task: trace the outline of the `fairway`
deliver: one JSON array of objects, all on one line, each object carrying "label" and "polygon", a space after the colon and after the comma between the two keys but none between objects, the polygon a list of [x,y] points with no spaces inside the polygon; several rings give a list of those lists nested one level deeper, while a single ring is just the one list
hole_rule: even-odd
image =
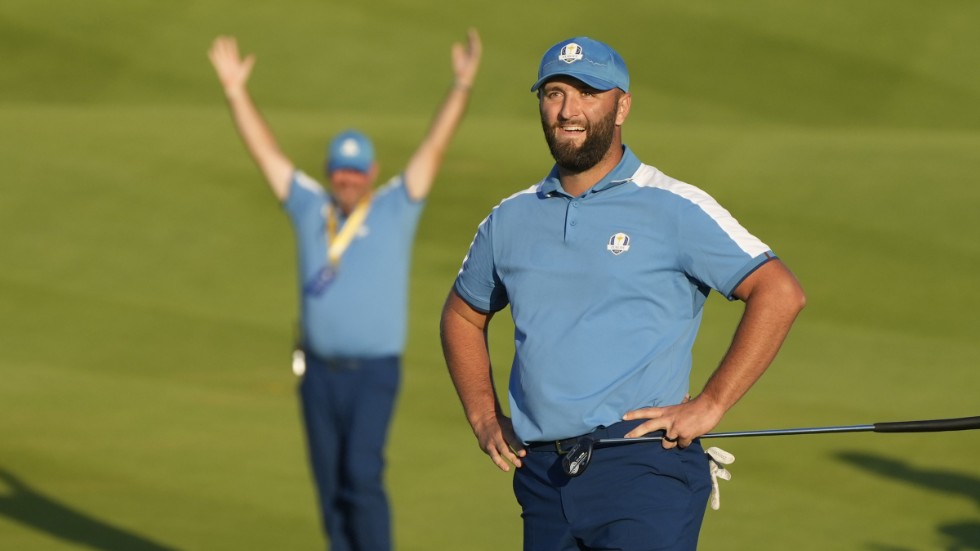
[{"label": "fairway", "polygon": [[[980,415],[980,228],[975,211],[980,203],[980,4],[966,1],[768,2],[498,2],[486,5],[421,1],[350,3],[304,0],[274,2],[104,0],[5,0],[0,7],[0,505],[0,550],[214,551],[323,549],[290,360],[296,315],[295,251],[289,223],[238,140],[205,51],[216,34],[234,34],[258,59],[249,88],[288,156],[311,175],[320,175],[326,141],[336,132],[355,125],[375,138],[383,180],[403,167],[451,80],[449,47],[475,25],[483,36],[484,56],[467,115],[447,155],[419,227],[412,263],[410,332],[400,395],[388,449],[388,480],[397,550],[501,551],[521,548],[521,520],[508,473],[498,471],[476,444],[445,368],[439,344],[438,314],[478,224],[500,200],[536,182],[552,167],[530,88],[542,51],[561,38],[585,34],[615,45],[631,69],[633,102],[623,139],[643,161],[710,193],[788,264],[808,292],[808,304],[771,369],[715,430],[775,429]],[[700,549],[824,551],[980,550],[980,431],[927,434],[839,434],[712,441],[735,455],[732,481],[722,483],[722,508],[706,513]],[[694,352],[693,393],[699,390],[730,342],[742,306],[713,295]],[[505,389],[513,343],[506,311],[495,317],[491,339],[498,388]]]}]

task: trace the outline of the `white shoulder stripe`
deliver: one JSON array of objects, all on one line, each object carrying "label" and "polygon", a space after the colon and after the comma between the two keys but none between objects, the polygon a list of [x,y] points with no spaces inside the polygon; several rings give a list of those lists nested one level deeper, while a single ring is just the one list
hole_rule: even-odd
[{"label": "white shoulder stripe", "polygon": [[635,184],[641,187],[658,188],[683,198],[697,206],[718,224],[721,229],[731,238],[736,245],[753,258],[770,250],[768,246],[745,229],[731,214],[706,192],[694,186],[670,177],[652,166],[641,164],[640,168],[634,173],[633,180]]},{"label": "white shoulder stripe", "polygon": [[[540,187],[545,182],[541,181],[523,190],[521,190],[502,200],[500,204],[506,202],[519,196],[531,193],[536,193]],[[497,206],[500,207],[499,203]],[[498,207],[494,207],[495,209]]]},{"label": "white shoulder stripe", "polygon": [[505,203],[511,200],[523,195],[537,193],[540,187],[543,183],[543,181],[523,190],[517,192],[505,198],[492,209],[490,214],[481,222],[479,226],[482,226],[492,215],[495,210]]},{"label": "white shoulder stripe", "polygon": [[[470,248],[471,249],[481,229],[487,222],[493,214],[502,204],[519,196],[537,192],[539,188],[543,183],[542,181],[526,189],[519,191],[504,199],[494,207],[488,215],[478,225],[476,233],[471,241]],[[469,253],[466,254],[459,272],[461,274],[469,257]]]},{"label": "white shoulder stripe", "polygon": [[319,194],[325,193],[324,188],[315,180],[302,171],[296,171],[294,178],[299,186],[304,188],[311,192]]},{"label": "white shoulder stripe", "polygon": [[404,185],[404,180],[401,174],[396,174],[374,191],[375,196],[382,196],[393,191],[398,189]]}]

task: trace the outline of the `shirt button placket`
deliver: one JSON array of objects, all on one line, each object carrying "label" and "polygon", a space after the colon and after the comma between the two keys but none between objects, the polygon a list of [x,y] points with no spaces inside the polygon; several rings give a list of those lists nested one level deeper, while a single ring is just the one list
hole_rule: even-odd
[{"label": "shirt button placket", "polygon": [[577,223],[576,217],[578,204],[578,201],[572,198],[568,198],[566,203],[565,216],[565,222],[563,240],[567,242],[570,239],[572,231]]},{"label": "shirt button placket", "polygon": [[574,228],[577,224],[577,217],[579,204],[579,200],[572,200],[570,203],[570,209],[567,215],[569,225]]}]

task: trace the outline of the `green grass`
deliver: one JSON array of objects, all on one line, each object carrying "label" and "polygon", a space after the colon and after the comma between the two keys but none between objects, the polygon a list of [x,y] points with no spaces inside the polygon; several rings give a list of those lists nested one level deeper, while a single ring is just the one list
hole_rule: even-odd
[{"label": "green grass", "polygon": [[[419,228],[413,266],[411,326],[403,388],[391,437],[388,475],[399,550],[520,548],[520,519],[507,474],[498,472],[476,447],[443,364],[438,343],[438,311],[479,221],[500,199],[538,180],[550,165],[529,91],[540,53],[559,38],[584,33],[614,43],[630,64],[635,102],[624,138],[644,160],[711,193],[786,260],[806,287],[810,302],[771,371],[725,419],[718,430],[845,424],[978,414],[980,234],[974,211],[980,200],[980,71],[980,7],[971,2],[826,2],[810,5],[766,1],[626,4],[501,2],[477,6],[429,1],[356,4],[301,0],[286,3],[8,0],[0,8],[0,357],[0,548],[27,551],[305,549],[322,547],[288,357],[296,311],[292,231],[236,137],[204,52],[216,33],[233,33],[259,58],[251,89],[285,149],[300,167],[317,174],[327,138],[353,124],[375,136],[385,176],[401,168],[423,132],[450,79],[448,45],[476,24],[484,37],[485,57],[468,116],[453,144]],[[737,455],[719,512],[709,511],[702,534],[703,549],[980,550],[980,437],[972,432],[913,435],[829,435],[716,442]],[[701,386],[727,345],[741,308],[713,296],[695,353],[694,391]],[[493,353],[499,385],[505,385],[511,347],[505,314],[494,320]]]}]

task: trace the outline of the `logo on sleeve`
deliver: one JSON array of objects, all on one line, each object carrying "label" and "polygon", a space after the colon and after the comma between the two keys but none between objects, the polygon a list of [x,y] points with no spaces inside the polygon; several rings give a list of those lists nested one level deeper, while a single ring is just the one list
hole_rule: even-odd
[{"label": "logo on sleeve", "polygon": [[630,238],[627,234],[620,232],[610,237],[606,248],[614,255],[619,255],[629,250],[630,246]]}]

